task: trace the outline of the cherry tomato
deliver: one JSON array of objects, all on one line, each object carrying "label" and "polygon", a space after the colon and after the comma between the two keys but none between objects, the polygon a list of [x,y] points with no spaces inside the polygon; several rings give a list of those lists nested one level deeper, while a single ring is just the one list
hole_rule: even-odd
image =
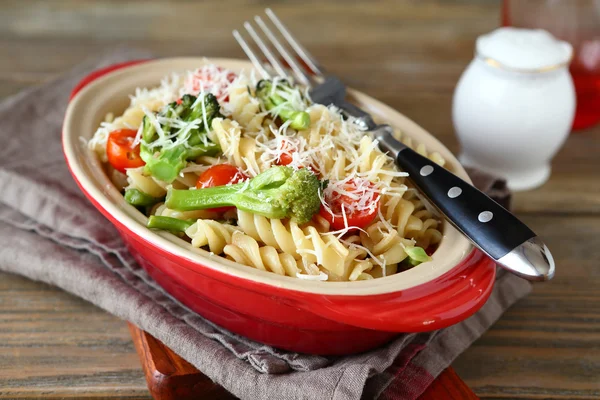
[{"label": "cherry tomato", "polygon": [[276,164],[282,166],[286,166],[293,162],[293,155],[296,151],[294,144],[290,138],[282,137],[278,147],[279,147],[279,156],[276,161]]},{"label": "cherry tomato", "polygon": [[284,166],[286,166],[290,164],[293,160],[293,158],[291,154],[289,153],[282,153],[276,161],[277,165]]},{"label": "cherry tomato", "polygon": [[[287,166],[292,163],[293,159],[293,151],[288,152],[290,153],[282,153],[276,161],[276,164],[280,166]],[[311,171],[316,175],[319,176],[319,173],[317,169],[311,165],[310,164],[307,168]],[[299,170],[300,169],[304,168],[304,166],[298,166]]]},{"label": "cherry tomato", "polygon": [[[196,186],[197,189],[219,186],[223,186],[231,183],[232,184],[238,183],[247,179],[248,177],[238,168],[229,164],[217,164],[209,168],[200,175],[197,181]],[[217,208],[211,209],[208,211],[219,212],[225,212],[236,207],[221,207]]]},{"label": "cherry tomato", "polygon": [[[275,163],[280,166],[287,166],[292,163],[293,159],[293,155],[295,151],[289,144],[284,141],[281,144],[280,148],[281,152]],[[312,171],[315,175],[319,175],[318,169],[313,166],[314,165],[309,165],[307,168]],[[304,168],[302,165],[297,168]]]},{"label": "cherry tomato", "polygon": [[[238,76],[234,73],[229,71],[226,75],[225,80],[217,80],[215,75],[221,73],[225,70],[220,67],[204,67],[198,69],[186,79],[184,85],[186,93],[187,93],[197,96],[202,91],[213,93],[219,102],[228,102],[228,96],[226,93],[226,89]],[[215,68],[217,73],[214,73]]]},{"label": "cherry tomato", "polygon": [[107,142],[106,150],[109,163],[117,170],[125,174],[125,168],[134,168],[144,166],[145,162],[140,158],[140,145],[133,146],[133,144],[137,131],[130,129],[120,129],[110,133]]},{"label": "cherry tomato", "polygon": [[344,216],[342,212],[342,204],[346,215],[347,223],[349,227],[365,228],[374,220],[378,212],[380,205],[380,196],[377,192],[373,191],[373,185],[370,181],[367,185],[363,184],[359,185],[356,180],[349,180],[344,186],[344,190],[353,193],[363,198],[368,195],[367,201],[362,200],[366,204],[376,203],[376,206],[362,209],[356,209],[355,204],[359,201],[345,194],[334,191],[327,194],[325,200],[333,215],[322,205],[318,213],[330,223],[332,230],[340,230],[345,228]]}]

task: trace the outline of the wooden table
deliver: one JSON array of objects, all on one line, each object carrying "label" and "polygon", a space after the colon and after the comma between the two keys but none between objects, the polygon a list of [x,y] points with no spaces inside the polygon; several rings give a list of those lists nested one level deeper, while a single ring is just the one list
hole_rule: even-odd
[{"label": "wooden table", "polygon": [[[432,132],[453,151],[459,151],[450,116],[452,92],[458,78],[472,56],[475,37],[498,26],[500,1],[480,0],[442,1],[373,1],[350,6],[349,2],[328,0],[287,3],[228,1],[108,1],[35,1],[0,1],[0,98],[48,80],[77,63],[122,44],[149,49],[162,56],[193,55],[244,57],[229,32],[270,4],[318,58],[347,83],[395,107]],[[514,207],[520,216],[548,241],[558,264],[558,274],[552,283],[536,285],[533,294],[513,307],[491,329],[453,364],[457,372],[480,397],[494,399],[585,399],[600,398],[600,177],[600,128],[572,135],[553,163],[553,177],[543,188],[515,195]],[[145,380],[126,325],[122,321],[62,291],[12,275],[0,274],[0,398],[149,398]]]}]

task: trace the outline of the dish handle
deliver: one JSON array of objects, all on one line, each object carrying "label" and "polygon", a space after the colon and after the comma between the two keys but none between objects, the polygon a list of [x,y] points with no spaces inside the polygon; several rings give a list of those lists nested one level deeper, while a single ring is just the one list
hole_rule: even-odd
[{"label": "dish handle", "polygon": [[496,267],[494,262],[477,249],[474,249],[462,262],[450,271],[433,281],[402,291],[373,296],[320,296],[314,301],[302,301],[302,297],[296,298],[295,306],[334,321],[362,328],[384,331],[399,332],[416,332],[437,330],[459,322],[469,317],[483,306],[491,294],[496,276]]}]

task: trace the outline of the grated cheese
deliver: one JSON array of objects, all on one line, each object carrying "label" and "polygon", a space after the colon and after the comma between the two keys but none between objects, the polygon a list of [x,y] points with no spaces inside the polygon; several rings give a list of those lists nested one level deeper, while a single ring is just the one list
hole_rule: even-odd
[{"label": "grated cheese", "polygon": [[188,71],[183,85],[179,91],[179,98],[186,94],[190,94],[196,96],[204,92],[214,94],[220,104],[226,102],[228,97],[228,88],[239,78],[231,71],[212,64],[207,64],[193,71]]},{"label": "grated cheese", "polygon": [[299,273],[296,273],[296,277],[300,279],[316,281],[327,281],[329,276],[322,271],[319,271],[319,275],[311,275]]},{"label": "grated cheese", "polygon": [[[282,97],[286,102],[268,111],[259,109],[260,100],[253,93],[258,80],[253,69],[248,75],[243,72],[236,76],[230,71],[207,63],[196,70],[166,76],[156,88],[138,88],[130,98],[130,108],[137,108],[146,117],[156,130],[155,140],[146,144],[150,150],[160,147],[167,148],[187,144],[192,131],[203,125],[210,134],[212,127],[208,125],[204,95],[213,93],[221,105],[221,114],[228,116],[246,112],[249,117],[272,115],[276,117],[284,106],[307,111],[311,118],[310,128],[300,132],[290,128],[291,120],[279,125],[274,120],[266,119],[250,127],[240,119],[231,117],[235,125],[216,133],[228,143],[221,158],[214,158],[205,165],[190,162],[180,173],[181,177],[199,175],[211,166],[227,159],[243,163],[247,176],[255,176],[272,166],[281,163],[282,157],[289,156],[289,166],[295,169],[309,168],[319,175],[320,179],[329,180],[328,186],[317,194],[326,213],[343,218],[343,228],[332,232],[322,228],[306,235],[305,240],[319,240],[314,235],[333,235],[349,249],[360,251],[355,261],[366,259],[381,267],[383,276],[387,275],[385,258],[375,254],[349,233],[360,231],[368,235],[367,230],[351,225],[352,213],[377,211],[375,223],[381,222],[375,231],[382,235],[398,234],[394,222],[385,218],[384,204],[395,204],[396,198],[405,196],[407,192],[413,192],[430,212],[440,215],[419,193],[403,184],[408,174],[397,169],[393,158],[379,150],[378,143],[366,134],[366,127],[352,117],[345,118],[337,107],[311,104],[308,88],[278,86],[282,78],[273,78],[272,93]],[[134,145],[142,143],[142,126],[108,115],[87,145],[106,160],[105,150],[107,137],[111,131],[124,127],[137,129]],[[157,110],[186,94],[197,96],[194,106],[202,105],[202,116],[193,121],[184,121],[173,115],[156,115]],[[322,252],[302,248],[298,252],[303,258],[303,272],[295,275],[301,279],[325,281],[330,277],[315,264],[307,265],[305,256],[322,263]],[[245,191],[249,186],[249,179],[244,179],[240,191]],[[331,236],[324,241],[327,247],[337,242]],[[331,207],[338,200],[340,205],[338,210]],[[247,138],[255,140],[251,146],[246,142]],[[167,131],[161,128],[166,124],[172,128]],[[202,140],[209,140],[206,134]],[[240,93],[244,101],[239,101]],[[230,93],[233,99],[229,102]]]},{"label": "grated cheese", "polygon": [[[347,228],[347,214],[352,214],[367,211],[371,212],[375,211],[378,206],[381,192],[372,182],[361,178],[355,178],[350,176],[342,180],[336,181],[330,181],[324,192],[324,202],[330,205],[339,202],[342,207],[342,215]],[[348,198],[355,201],[348,203],[341,199]],[[332,211],[331,215],[335,215]]]}]

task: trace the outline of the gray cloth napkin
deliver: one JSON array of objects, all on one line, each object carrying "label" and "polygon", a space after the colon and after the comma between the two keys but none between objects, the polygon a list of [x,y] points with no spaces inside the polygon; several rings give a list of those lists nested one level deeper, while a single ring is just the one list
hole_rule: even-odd
[{"label": "gray cloth napkin", "polygon": [[[242,399],[416,399],[439,373],[499,318],[503,311],[530,291],[529,283],[501,271],[490,299],[478,313],[462,323],[440,331],[418,334],[404,334],[385,346],[369,352],[345,357],[323,357],[286,352],[248,340],[212,324],[175,301],[150,279],[126,251],[115,229],[83,196],[70,176],[63,158],[60,139],[62,122],[70,91],[83,76],[95,69],[131,59],[149,57],[146,53],[123,49],[79,66],[52,83],[22,92],[0,103],[0,135],[2,142],[0,149],[0,239],[0,270],[18,274],[62,288],[149,332],[220,385]],[[489,185],[493,180],[486,176],[480,181]]]}]

